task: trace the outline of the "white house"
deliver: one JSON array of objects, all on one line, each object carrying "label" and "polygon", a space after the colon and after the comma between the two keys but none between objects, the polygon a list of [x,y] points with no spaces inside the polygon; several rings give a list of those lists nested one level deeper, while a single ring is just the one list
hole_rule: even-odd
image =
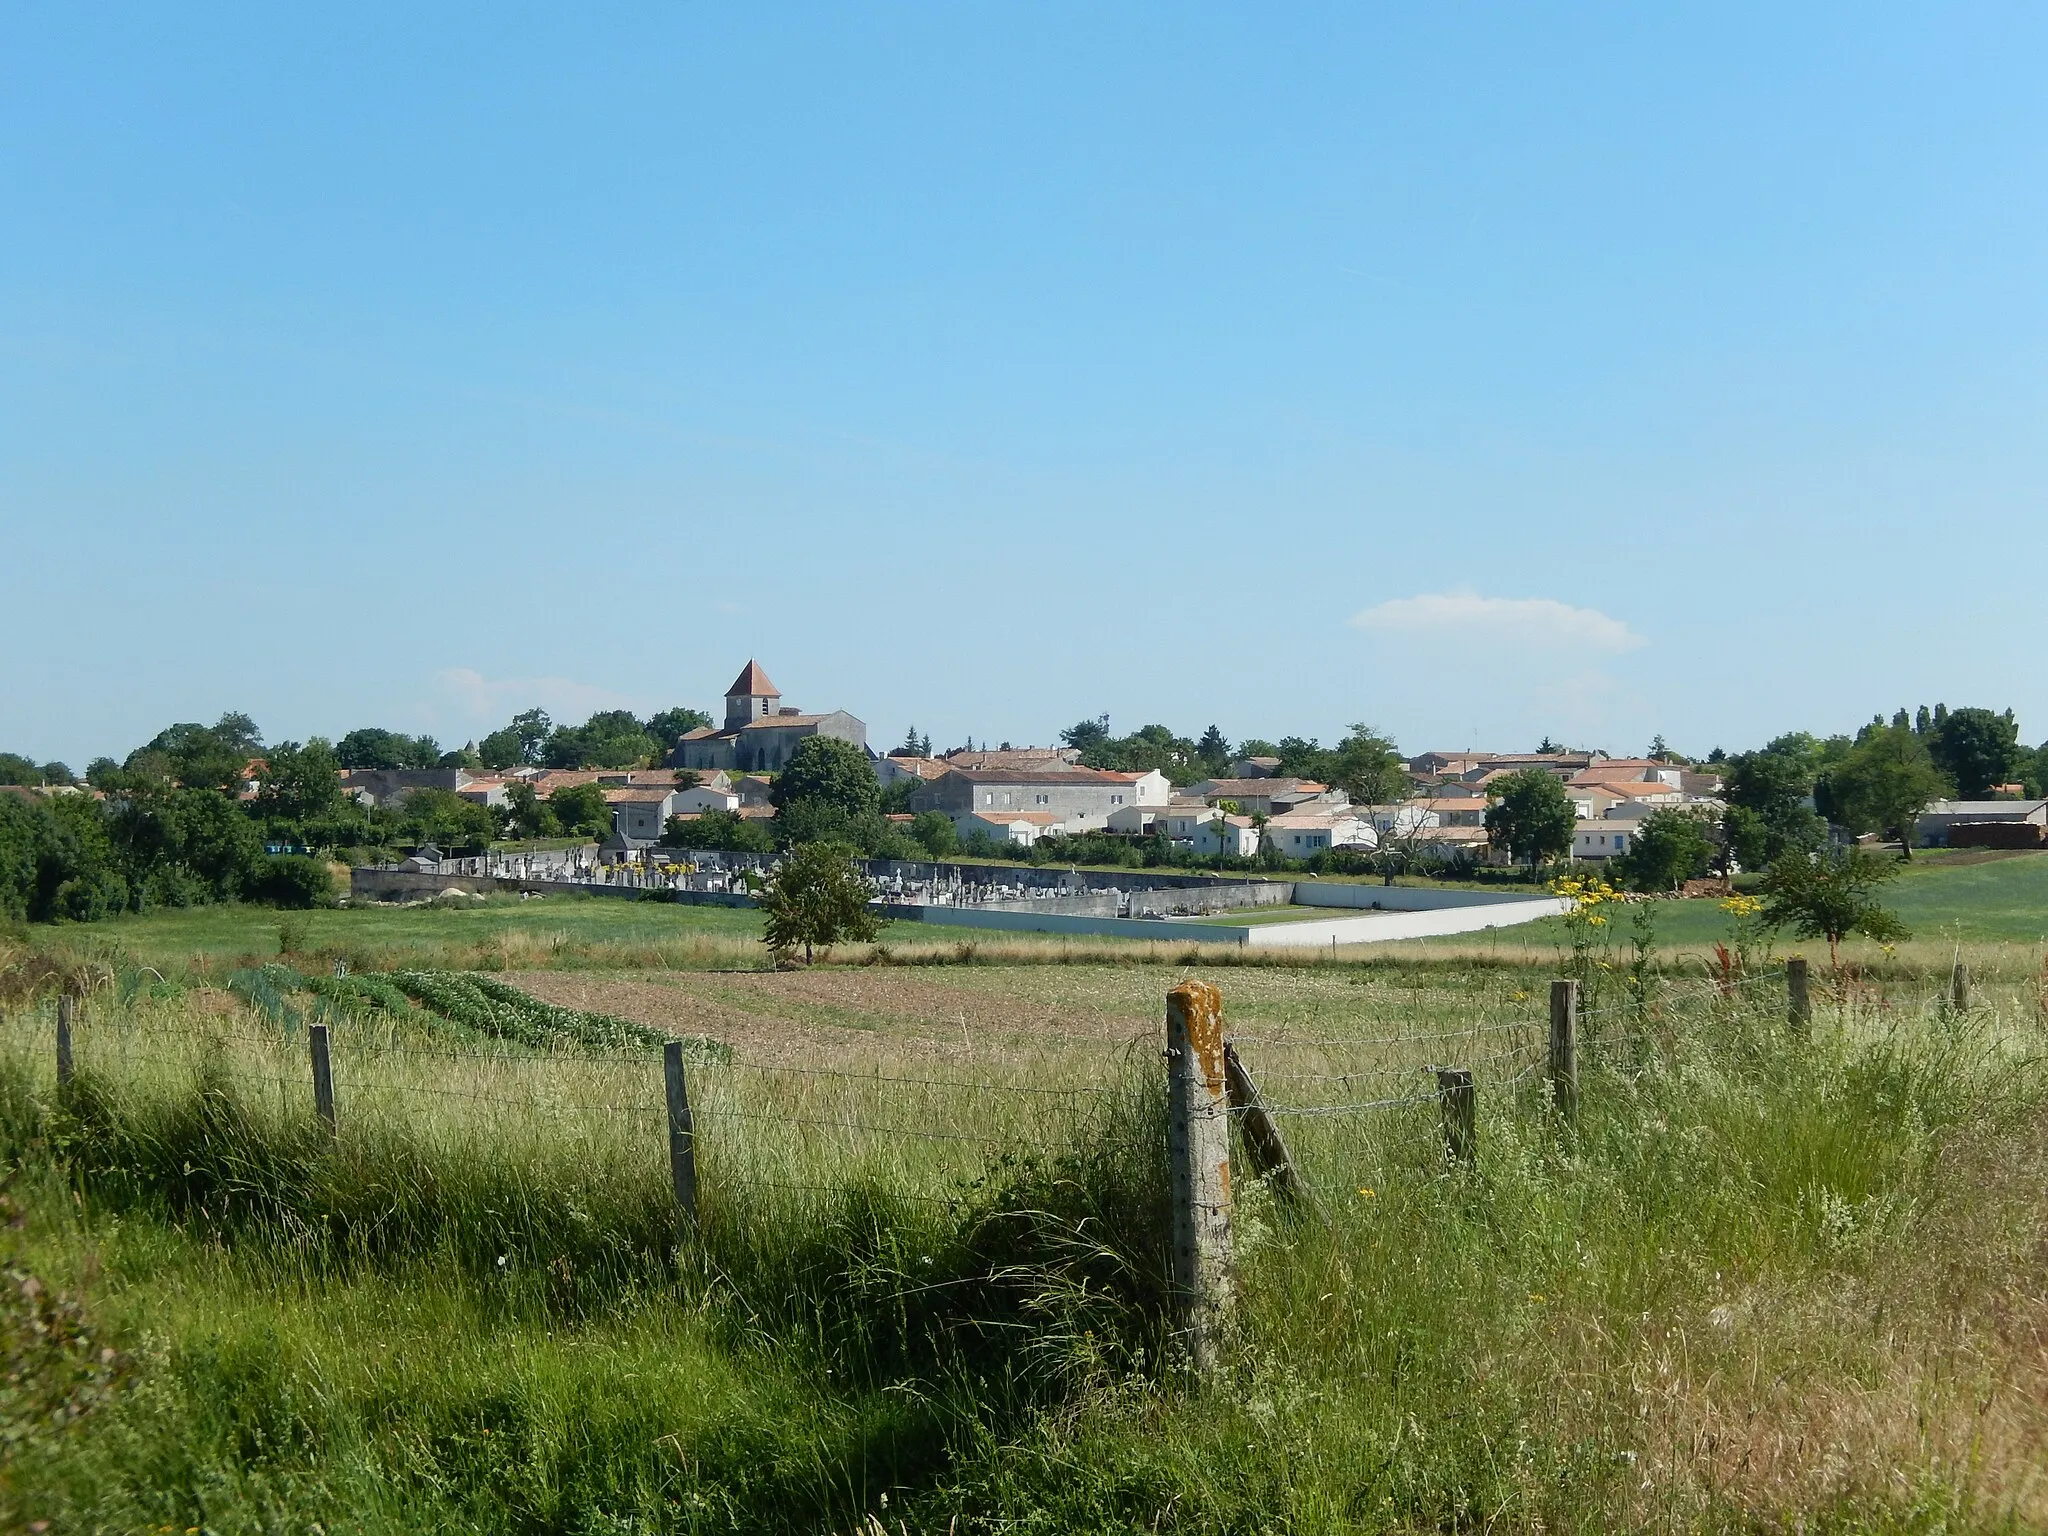
[{"label": "white house", "polygon": [[1333,849],[1371,849],[1378,845],[1378,835],[1364,815],[1353,807],[1318,804],[1272,817],[1265,825],[1265,841],[1285,857],[1307,859]]},{"label": "white house", "polygon": [[1258,853],[1262,836],[1255,821],[1249,816],[1216,814],[1196,828],[1189,842],[1194,852],[1201,855],[1225,854],[1233,857],[1250,858]]},{"label": "white house", "polygon": [[978,834],[991,840],[1029,847],[1042,837],[1061,829],[1059,817],[1043,811],[975,811],[957,819],[956,826],[963,841]]},{"label": "white house", "polygon": [[741,797],[735,789],[706,782],[690,789],[674,791],[672,798],[673,803],[670,814],[687,813],[701,813],[714,810],[735,811],[741,806]]},{"label": "white house", "polygon": [[1580,819],[1575,824],[1572,852],[1574,859],[1601,860],[1616,857],[1626,852],[1635,834],[1633,822],[1602,819]]}]

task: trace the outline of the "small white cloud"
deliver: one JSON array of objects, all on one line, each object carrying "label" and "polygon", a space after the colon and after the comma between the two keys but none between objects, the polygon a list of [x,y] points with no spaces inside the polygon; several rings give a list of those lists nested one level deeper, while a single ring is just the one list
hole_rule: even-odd
[{"label": "small white cloud", "polygon": [[1594,609],[1578,607],[1550,598],[1488,598],[1466,588],[1385,601],[1351,617],[1353,627],[1375,632],[1424,636],[1463,636],[1528,646],[1567,647],[1606,654],[1619,654],[1649,643],[1621,621]]}]

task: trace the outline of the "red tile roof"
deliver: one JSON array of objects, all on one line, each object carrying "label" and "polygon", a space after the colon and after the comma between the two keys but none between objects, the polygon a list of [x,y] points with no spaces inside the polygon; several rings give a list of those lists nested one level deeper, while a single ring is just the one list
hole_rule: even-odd
[{"label": "red tile roof", "polygon": [[774,686],[758,663],[750,659],[746,666],[726,692],[726,697],[780,697],[780,691]]}]

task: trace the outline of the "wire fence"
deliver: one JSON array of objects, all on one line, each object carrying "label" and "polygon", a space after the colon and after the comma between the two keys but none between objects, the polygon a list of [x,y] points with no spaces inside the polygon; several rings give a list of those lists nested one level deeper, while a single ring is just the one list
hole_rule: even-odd
[{"label": "wire fence", "polygon": [[[413,1026],[339,1010],[328,1024],[265,1031],[251,1026],[254,1010],[177,1023],[132,1007],[17,1009],[0,1023],[0,1044],[47,1080],[87,1073],[121,1091],[183,1091],[196,1074],[275,1097],[282,1113],[303,1114],[314,1106],[318,1071],[332,1084],[321,1110],[345,1136],[363,1115],[389,1116],[417,1103],[444,1129],[481,1117],[553,1127],[579,1123],[586,1138],[612,1137],[652,1159],[675,1140],[680,1086],[689,1137],[724,1182],[824,1195],[889,1160],[910,1198],[951,1201],[944,1189],[1005,1159],[1057,1150],[1161,1149],[1163,1134],[1132,1107],[1158,1079],[1137,1039],[1106,1081],[1100,1053],[1064,1063],[1027,1062],[1009,1075],[764,1059],[744,1053],[690,1062],[670,1079],[659,1056],[629,1050],[549,1049],[483,1038],[458,1044],[405,1034]],[[1229,1034],[1254,1097],[1229,1104],[1231,1120],[1301,1128],[1295,1173],[1310,1187],[1357,1159],[1356,1126],[1371,1119],[1412,1136],[1453,1136],[1459,1093],[1483,1097],[1499,1111],[1529,1092],[1551,1111],[1576,1106],[1581,1076],[1636,1080],[1659,1065],[1664,1038],[1676,1024],[1738,1014],[1796,1016],[1806,983],[1776,969],[1739,976],[1601,975],[1590,1007],[1576,983],[1565,1005],[1522,990],[1492,998],[1416,1001],[1417,1025],[1361,1033],[1343,1017],[1409,999],[1395,987],[1297,1023],[1284,1020]],[[1945,989],[1893,986],[1875,998],[1844,986],[1816,989],[1821,1008],[1951,1011],[1968,1002],[1955,977]],[[1447,1001],[1470,1008],[1469,1023],[1442,1027]]]}]

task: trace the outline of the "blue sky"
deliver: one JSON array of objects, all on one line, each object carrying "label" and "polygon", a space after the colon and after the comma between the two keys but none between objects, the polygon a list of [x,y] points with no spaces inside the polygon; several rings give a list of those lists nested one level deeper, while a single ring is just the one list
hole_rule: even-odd
[{"label": "blue sky", "polygon": [[1937,700],[2017,707],[2029,741],[2048,735],[2040,593],[2048,573],[2048,12],[2034,6],[1126,7],[390,7],[5,7],[0,28],[0,748],[72,761],[124,751],[166,723],[246,708],[274,740],[377,723],[463,741],[534,702],[575,720],[594,707],[710,706],[750,655],[802,706],[851,708],[886,746],[912,721],[937,739],[1045,740],[1080,716],[1272,737],[1376,722],[1411,750],[1562,738],[1639,751],[1655,731],[1696,752]]}]

